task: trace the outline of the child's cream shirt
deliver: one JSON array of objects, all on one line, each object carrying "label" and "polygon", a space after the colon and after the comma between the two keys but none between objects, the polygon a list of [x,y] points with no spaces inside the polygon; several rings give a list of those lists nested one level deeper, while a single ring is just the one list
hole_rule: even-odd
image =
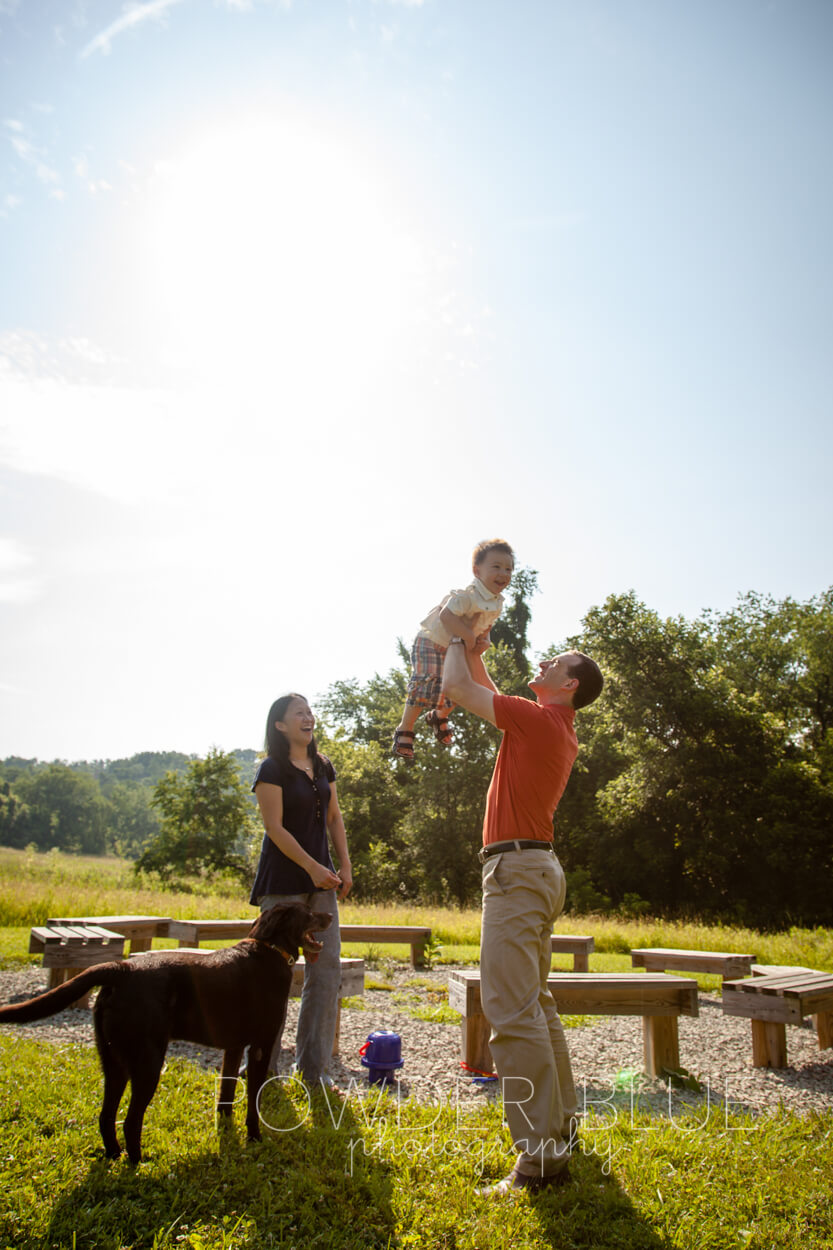
[{"label": "child's cream shirt", "polygon": [[421,623],[420,635],[427,637],[437,645],[447,647],[452,636],[445,628],[440,620],[440,613],[445,607],[456,615],[462,617],[477,636],[485,633],[499,616],[505,600],[501,594],[493,594],[477,577],[465,589],[452,591],[429,614]]}]

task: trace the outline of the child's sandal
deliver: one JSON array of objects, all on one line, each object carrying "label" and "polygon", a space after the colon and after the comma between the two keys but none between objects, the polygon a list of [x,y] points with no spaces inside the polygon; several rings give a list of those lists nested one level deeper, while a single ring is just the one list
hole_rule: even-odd
[{"label": "child's sandal", "polygon": [[[393,739],[392,748],[392,754],[404,760],[408,763],[414,763],[414,733],[410,731],[403,731],[399,729],[395,729]],[[403,741],[404,738],[411,741]]]},{"label": "child's sandal", "polygon": [[451,745],[453,741],[453,737],[450,730],[447,717],[441,716],[435,709],[425,715],[426,722],[431,728],[438,742],[442,745],[447,747]]}]

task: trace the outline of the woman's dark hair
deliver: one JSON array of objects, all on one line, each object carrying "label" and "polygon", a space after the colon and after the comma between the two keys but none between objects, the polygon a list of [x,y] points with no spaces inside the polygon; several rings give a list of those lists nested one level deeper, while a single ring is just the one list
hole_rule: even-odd
[{"label": "woman's dark hair", "polygon": [[[288,708],[293,700],[300,699],[307,704],[306,697],[295,692],[291,692],[279,697],[270,708],[267,720],[265,739],[265,749],[267,754],[276,760],[282,769],[290,767],[289,745],[287,737],[276,727],[275,721],[284,721]],[[314,736],[306,750],[313,763],[313,774],[316,778],[323,770],[324,766]]]}]

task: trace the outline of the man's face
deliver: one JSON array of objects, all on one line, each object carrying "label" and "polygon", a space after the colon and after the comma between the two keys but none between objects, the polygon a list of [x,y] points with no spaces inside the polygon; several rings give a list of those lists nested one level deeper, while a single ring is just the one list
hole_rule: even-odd
[{"label": "man's face", "polygon": [[539,696],[550,696],[558,694],[564,694],[566,703],[572,696],[572,692],[577,686],[577,680],[570,676],[569,669],[575,658],[574,653],[564,653],[539,663],[539,672],[529,683],[530,688]]}]

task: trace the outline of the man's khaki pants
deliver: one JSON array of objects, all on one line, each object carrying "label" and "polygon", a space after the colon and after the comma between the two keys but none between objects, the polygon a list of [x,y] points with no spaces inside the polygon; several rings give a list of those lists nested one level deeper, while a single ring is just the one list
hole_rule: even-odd
[{"label": "man's khaki pants", "polygon": [[576,1095],[563,1027],[547,983],[551,962],[550,932],[563,907],[567,885],[561,865],[551,851],[531,848],[498,853],[486,859],[483,869],[483,906],[481,948],[481,1000],[485,1016],[491,1028],[490,1048],[501,1083],[506,1118],[518,1156],[517,1170],[528,1175],[545,1175],[561,1169],[569,1155],[569,1122],[577,1111]]}]

